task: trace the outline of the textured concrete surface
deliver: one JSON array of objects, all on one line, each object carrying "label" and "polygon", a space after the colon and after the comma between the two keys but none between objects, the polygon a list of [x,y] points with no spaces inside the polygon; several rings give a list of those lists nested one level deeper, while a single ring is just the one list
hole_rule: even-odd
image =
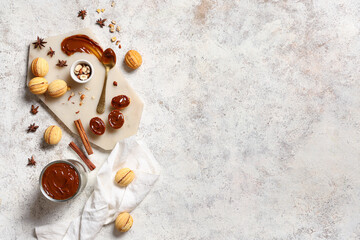
[{"label": "textured concrete surface", "polygon": [[[113,9],[109,1],[58,1],[0,1],[1,36],[0,49],[1,136],[0,141],[0,231],[4,239],[32,239],[34,226],[69,219],[78,215],[92,188],[94,172],[84,193],[72,202],[58,205],[48,202],[40,196],[38,189],[38,177],[43,166],[52,160],[76,157],[66,145],[74,137],[65,131],[62,143],[51,148],[43,144],[41,135],[47,125],[58,123],[42,104],[36,117],[29,113],[31,104],[38,103],[25,87],[27,47],[37,36],[50,36],[89,26],[100,38],[104,47],[111,46],[109,31],[93,24],[98,17],[95,8],[105,8],[104,18],[117,20],[123,29],[120,36],[123,47],[117,54],[120,60],[128,49],[136,49],[143,55],[144,65],[136,72],[123,71],[126,77],[144,100],[145,106],[138,137],[148,144],[163,168],[162,176],[151,193],[133,213],[134,225],[131,231],[125,234],[118,234],[111,225],[104,227],[96,239],[336,239],[360,239],[360,94],[360,68],[359,1],[330,0],[294,1],[265,0],[261,1],[238,0],[164,1],[118,1]],[[109,153],[96,151],[93,160],[99,167]],[[26,134],[25,130],[32,121],[40,125],[38,132]],[[38,162],[37,167],[26,167],[27,159],[33,154]],[[79,10],[85,7],[89,14],[83,21],[76,17]]]}]

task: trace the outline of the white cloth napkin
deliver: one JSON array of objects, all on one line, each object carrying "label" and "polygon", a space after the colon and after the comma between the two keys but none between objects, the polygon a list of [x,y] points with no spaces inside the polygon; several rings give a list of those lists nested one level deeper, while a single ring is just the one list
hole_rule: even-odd
[{"label": "white cloth napkin", "polygon": [[[36,235],[39,240],[83,240],[94,239],[96,235],[104,225],[113,222],[120,212],[130,212],[142,201],[149,192],[159,176],[160,167],[150,151],[145,145],[131,138],[116,144],[110,155],[97,174],[97,181],[95,185],[94,191],[87,201],[81,216],[78,217],[69,223],[59,223],[46,225],[35,228]],[[125,188],[121,188],[115,184],[114,179],[116,172],[120,169],[126,167],[131,169],[135,172],[135,177],[132,183]]]}]

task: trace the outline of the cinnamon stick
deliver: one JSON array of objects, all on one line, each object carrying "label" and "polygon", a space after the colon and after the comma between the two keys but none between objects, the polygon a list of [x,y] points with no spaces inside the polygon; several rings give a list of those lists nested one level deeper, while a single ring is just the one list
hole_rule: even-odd
[{"label": "cinnamon stick", "polygon": [[78,155],[88,167],[90,170],[91,171],[95,169],[96,167],[85,155],[77,145],[72,141],[69,145]]},{"label": "cinnamon stick", "polygon": [[93,153],[93,151],[87,136],[83,127],[82,123],[80,119],[76,120],[74,122],[79,134],[88,155],[94,154]]}]

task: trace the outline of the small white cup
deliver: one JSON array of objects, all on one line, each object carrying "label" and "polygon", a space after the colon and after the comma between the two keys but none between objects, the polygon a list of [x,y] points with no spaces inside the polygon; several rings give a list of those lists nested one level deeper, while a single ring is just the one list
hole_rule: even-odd
[{"label": "small white cup", "polygon": [[[82,83],[81,84],[89,82],[94,74],[94,70],[93,66],[89,61],[82,59],[75,61],[72,65],[70,69],[70,74],[73,80],[78,83]],[[79,64],[86,64],[90,67],[91,71],[91,73],[88,79],[84,80],[79,80],[75,74],[74,71],[75,67]]]}]

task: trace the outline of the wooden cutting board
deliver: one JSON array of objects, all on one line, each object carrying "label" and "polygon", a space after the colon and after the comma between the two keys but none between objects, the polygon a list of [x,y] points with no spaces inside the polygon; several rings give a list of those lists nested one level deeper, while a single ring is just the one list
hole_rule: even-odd
[{"label": "wooden cutting board", "polygon": [[[52,98],[46,94],[37,95],[65,125],[74,133],[78,134],[73,120],[81,119],[90,142],[105,150],[111,150],[117,142],[123,139],[136,134],[137,132],[141,117],[144,103],[125,79],[121,73],[119,66],[123,60],[118,58],[116,66],[109,71],[106,94],[106,104],[105,113],[99,114],[95,111],[101,94],[105,73],[105,68],[94,55],[85,53],[76,53],[69,57],[61,51],[61,43],[63,39],[69,36],[77,34],[84,34],[101,44],[89,29],[84,29],[44,39],[47,42],[44,49],[34,48],[32,43],[30,46],[27,79],[28,83],[34,76],[31,71],[31,63],[36,57],[41,57],[47,60],[49,65],[49,72],[45,77],[49,83],[57,79],[65,80],[71,88],[66,94],[58,98]],[[110,104],[112,97],[123,94],[131,98],[131,103],[126,109],[122,110],[125,118],[125,122],[121,129],[112,129],[108,122],[108,115],[113,109]],[[90,61],[94,68],[93,77],[88,83],[80,84],[73,81],[70,75],[70,70],[72,63],[80,59],[84,59]],[[93,134],[89,128],[89,120],[94,117],[100,117],[106,124],[106,130],[104,134],[100,136]],[[56,65],[59,59],[67,61],[67,67],[57,67]],[[50,47],[56,52],[53,57],[47,56]],[[79,105],[81,93],[85,95],[82,106]],[[73,91],[75,94],[68,102],[68,98]],[[113,86],[113,81],[117,81],[118,86]],[[114,44],[114,51],[117,52]],[[76,114],[77,110],[80,113]]]}]

